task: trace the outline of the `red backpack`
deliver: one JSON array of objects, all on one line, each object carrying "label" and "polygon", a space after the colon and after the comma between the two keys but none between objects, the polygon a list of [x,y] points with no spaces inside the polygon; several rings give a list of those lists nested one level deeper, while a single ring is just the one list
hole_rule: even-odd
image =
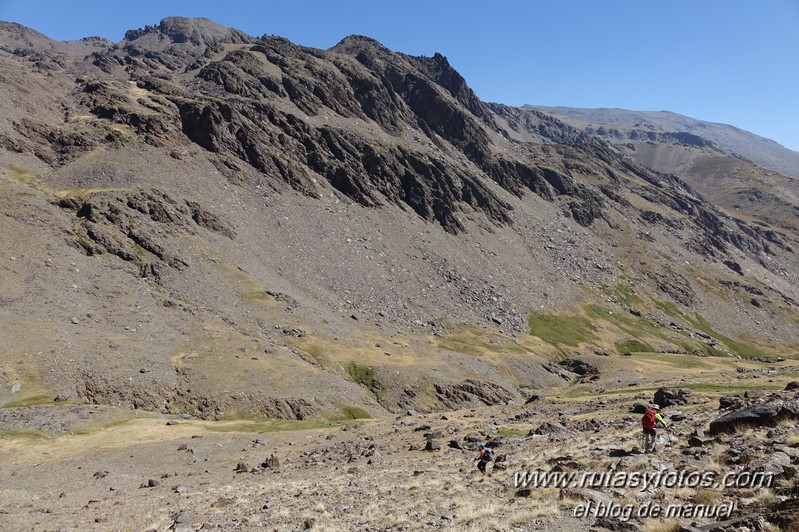
[{"label": "red backpack", "polygon": [[642,420],[643,429],[644,428],[654,429],[656,426],[656,410],[650,408],[645,411]]}]

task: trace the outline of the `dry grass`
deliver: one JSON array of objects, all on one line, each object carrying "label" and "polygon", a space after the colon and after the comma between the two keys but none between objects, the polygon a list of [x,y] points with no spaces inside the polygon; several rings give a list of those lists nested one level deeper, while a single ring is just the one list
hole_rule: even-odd
[{"label": "dry grass", "polygon": [[693,501],[698,505],[703,505],[707,506],[715,504],[716,502],[721,496],[721,492],[716,490],[706,489],[697,489],[693,497]]},{"label": "dry grass", "polygon": [[4,429],[0,431],[0,441],[7,440],[17,442],[21,440],[38,440],[48,438],[45,434],[40,431],[31,429]]},{"label": "dry grass", "polygon": [[682,528],[678,522],[670,521],[648,521],[645,526],[646,532],[678,532]]},{"label": "dry grass", "polygon": [[485,521],[492,519],[498,514],[503,513],[506,507],[503,500],[502,502],[483,499],[474,500],[470,498],[456,502],[455,516],[453,524],[459,527],[464,527],[480,525],[485,526]]},{"label": "dry grass", "polygon": [[535,520],[541,518],[560,514],[560,508],[556,502],[551,500],[543,501],[542,499],[537,507],[526,509],[515,508],[508,519],[507,524],[511,527],[518,527],[528,525]]},{"label": "dry grass", "polygon": [[83,188],[77,187],[68,189],[60,190],[53,192],[53,195],[58,198],[64,199],[69,198],[76,198],[85,199],[93,194],[105,192],[126,192],[132,189],[105,187]]},{"label": "dry grass", "polygon": [[770,489],[760,489],[757,493],[757,500],[765,504],[772,504],[778,502],[778,498],[774,491]]}]

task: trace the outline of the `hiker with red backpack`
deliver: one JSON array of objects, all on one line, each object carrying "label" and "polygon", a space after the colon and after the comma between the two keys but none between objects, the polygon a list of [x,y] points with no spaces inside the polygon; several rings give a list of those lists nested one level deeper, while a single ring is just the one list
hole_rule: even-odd
[{"label": "hiker with red backpack", "polygon": [[656,407],[646,409],[642,419],[642,429],[643,427],[642,441],[643,453],[656,452],[657,432],[657,425],[659,424],[668,429],[668,426],[659,412],[660,408],[659,406],[654,406]]}]

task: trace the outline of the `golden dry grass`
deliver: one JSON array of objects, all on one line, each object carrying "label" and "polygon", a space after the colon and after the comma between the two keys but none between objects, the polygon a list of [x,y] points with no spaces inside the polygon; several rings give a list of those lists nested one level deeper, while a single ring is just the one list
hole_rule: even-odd
[{"label": "golden dry grass", "polygon": [[706,506],[715,504],[718,501],[722,494],[718,490],[704,489],[697,489],[693,496],[693,500],[696,504],[701,505],[706,505]]},{"label": "golden dry grass", "polygon": [[645,527],[646,532],[678,532],[681,527],[678,522],[670,521],[650,521],[652,520],[646,522]]}]

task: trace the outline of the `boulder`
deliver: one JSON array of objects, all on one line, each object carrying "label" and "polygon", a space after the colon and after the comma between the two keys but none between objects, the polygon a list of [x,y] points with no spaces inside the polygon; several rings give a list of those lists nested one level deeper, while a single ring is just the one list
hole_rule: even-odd
[{"label": "boulder", "polygon": [[436,451],[440,450],[441,448],[440,443],[436,440],[432,439],[428,439],[426,444],[424,450],[429,452]]},{"label": "boulder", "polygon": [[663,387],[656,391],[654,395],[653,402],[663,407],[683,405],[688,404],[688,396],[691,394],[691,390],[685,389],[673,390]]},{"label": "boulder", "polygon": [[260,464],[261,468],[265,469],[278,470],[280,466],[279,460],[273,454],[263,462]]},{"label": "boulder", "polygon": [[696,429],[690,437],[689,436],[688,443],[689,447],[701,447],[705,445],[711,441],[706,437],[702,429]]},{"label": "boulder", "polygon": [[791,467],[791,458],[783,452],[777,451],[778,452],[769,453],[753,461],[747,465],[746,471],[754,473],[759,472],[772,474],[775,476],[780,476],[785,472],[785,468]]},{"label": "boulder", "polygon": [[576,429],[581,432],[599,432],[605,428],[605,424],[599,420],[593,419],[581,420],[577,422],[572,426]]},{"label": "boulder", "polygon": [[739,409],[744,407],[745,403],[742,397],[736,396],[720,396],[719,399],[719,409]]},{"label": "boulder", "polygon": [[540,399],[541,396],[537,394],[532,394],[526,399],[524,404],[527,405]]},{"label": "boulder", "polygon": [[774,503],[767,509],[768,521],[780,527],[781,530],[789,530],[789,527],[795,525],[799,520],[799,498],[794,497]]},{"label": "boulder", "polygon": [[568,430],[565,426],[560,423],[556,422],[545,422],[536,429],[530,431],[529,435],[547,435],[562,434],[568,432]]},{"label": "boulder", "polygon": [[600,371],[598,367],[583,360],[577,359],[567,359],[559,362],[559,365],[578,375],[583,380],[593,381],[599,379]]},{"label": "boulder", "polygon": [[757,426],[772,426],[782,419],[799,419],[799,398],[788,401],[775,401],[748,406],[728,413],[716,419],[710,423],[710,432],[714,434],[722,432],[733,432],[740,425]]}]

